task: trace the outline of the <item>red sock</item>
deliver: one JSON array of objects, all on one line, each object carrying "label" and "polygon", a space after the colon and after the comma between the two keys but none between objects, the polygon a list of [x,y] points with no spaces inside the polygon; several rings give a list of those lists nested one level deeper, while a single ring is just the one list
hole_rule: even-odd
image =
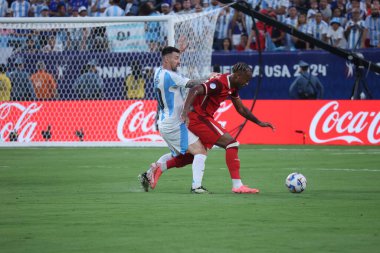
[{"label": "red sock", "polygon": [[175,167],[178,168],[183,167],[189,164],[192,164],[194,157],[192,154],[188,153],[185,153],[187,154],[176,156],[178,157],[174,157],[166,162],[167,168],[168,169]]},{"label": "red sock", "polygon": [[231,179],[240,179],[240,161],[238,157],[238,148],[236,147],[226,148],[226,163],[230,173]]}]

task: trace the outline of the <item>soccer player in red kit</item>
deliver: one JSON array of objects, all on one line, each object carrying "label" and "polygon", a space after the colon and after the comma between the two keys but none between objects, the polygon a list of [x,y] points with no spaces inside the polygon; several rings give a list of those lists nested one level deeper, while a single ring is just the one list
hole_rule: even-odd
[{"label": "soccer player in red kit", "polygon": [[238,93],[239,89],[247,85],[252,78],[252,68],[245,63],[236,63],[232,69],[232,74],[222,74],[215,77],[200,85],[191,88],[185,102],[181,117],[187,123],[189,130],[199,137],[203,145],[208,149],[215,145],[222,147],[226,150],[226,163],[229,170],[233,185],[232,192],[237,193],[247,193],[251,194],[258,193],[259,189],[250,188],[242,183],[240,176],[240,161],[238,155],[238,148],[239,144],[218,122],[214,120],[213,116],[223,101],[230,97],[235,108],[240,115],[262,127],[269,127],[273,130],[275,130],[274,126],[268,122],[263,122],[256,118],[248,108],[243,105]]}]

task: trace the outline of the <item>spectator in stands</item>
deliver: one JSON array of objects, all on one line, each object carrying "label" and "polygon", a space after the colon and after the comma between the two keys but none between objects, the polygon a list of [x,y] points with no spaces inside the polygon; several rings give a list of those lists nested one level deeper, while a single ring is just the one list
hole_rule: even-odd
[{"label": "spectator in stands", "polygon": [[228,36],[231,40],[232,42],[232,46],[234,47],[238,45],[240,41],[240,35],[243,33],[247,33],[247,29],[245,21],[245,16],[242,12],[236,11],[234,11],[234,13],[229,30]]},{"label": "spectator in stands", "polygon": [[66,4],[64,3],[59,3],[57,9],[57,11],[56,16],[59,17],[68,17],[68,13],[67,11]]},{"label": "spectator in stands", "polygon": [[366,12],[365,5],[364,5],[358,0],[352,0],[351,3],[352,4],[347,6],[350,8],[346,10],[348,10],[346,16],[347,16],[347,20],[351,20],[352,18],[352,10],[355,9],[359,10],[360,14],[360,19],[362,19],[364,20],[367,14]]},{"label": "spectator in stands", "polygon": [[73,15],[72,14],[72,12],[76,10],[79,12],[79,8],[81,7],[85,7],[87,11],[88,5],[88,0],[68,0],[69,6],[68,11],[69,9],[69,14]]},{"label": "spectator in stands", "polygon": [[180,14],[189,14],[194,12],[194,10],[192,8],[190,0],[184,0],[182,4],[182,8],[183,7],[181,11],[177,13]]},{"label": "spectator in stands", "polygon": [[346,16],[345,18],[344,16],[341,9],[337,8],[333,10],[332,19],[335,18],[339,19],[342,27],[346,27],[345,26],[347,22]]},{"label": "spectator in stands", "polygon": [[[322,19],[322,14],[320,13],[316,13],[315,15],[315,19],[309,22],[308,33],[314,37],[315,38],[325,42],[327,41],[327,36],[326,38],[328,28],[329,28],[328,24],[324,21]],[[314,48],[314,45],[310,45],[310,48]]]},{"label": "spectator in stands", "polygon": [[202,3],[203,8],[207,8],[210,7],[210,0],[203,0]]},{"label": "spectator in stands", "polygon": [[314,20],[315,16],[315,14],[319,12],[318,6],[318,2],[316,0],[312,0],[311,2],[310,0],[310,8],[307,12],[307,18],[309,22]]},{"label": "spectator in stands", "polygon": [[10,79],[6,76],[7,69],[5,64],[0,64],[0,101],[10,101],[11,92],[12,88]]},{"label": "spectator in stands", "polygon": [[41,100],[51,100],[55,98],[56,98],[57,90],[57,86],[56,82],[51,74],[46,71],[46,67],[43,61],[39,61],[37,64],[37,71],[33,74],[31,76],[31,82],[32,82],[36,97]]},{"label": "spectator in stands", "polygon": [[327,23],[329,23],[332,16],[332,11],[329,6],[327,0],[320,0],[319,3],[319,11],[321,12],[323,20]]},{"label": "spectator in stands", "polygon": [[49,8],[47,6],[43,6],[40,11],[40,17],[49,17]]},{"label": "spectator in stands", "polygon": [[[161,27],[159,22],[148,22],[146,25],[146,30],[145,37],[146,41],[149,46],[151,52],[156,52],[160,51],[161,46],[164,44],[164,40],[165,38],[162,34]],[[140,16],[154,16],[161,15],[155,11],[153,3],[151,1],[147,1],[140,6],[139,13]]]},{"label": "spectator in stands", "polygon": [[56,38],[55,35],[50,35],[48,39],[47,44],[42,48],[42,52],[47,53],[49,53],[55,51],[62,51],[62,50],[56,42]]},{"label": "spectator in stands", "polygon": [[353,9],[352,12],[352,19],[348,21],[345,30],[345,36],[347,39],[347,49],[356,50],[354,49],[364,48],[365,46],[365,40],[367,36],[367,31],[365,25],[365,21],[360,19],[360,10],[358,9]]},{"label": "spectator in stands", "polygon": [[97,64],[95,60],[94,60],[83,66],[80,77],[76,80],[73,86],[76,92],[77,98],[85,100],[98,99],[103,99],[103,90],[104,84],[102,79],[97,72],[96,66]]},{"label": "spectator in stands", "polygon": [[366,18],[365,23],[367,30],[368,28],[369,47],[374,48],[380,48],[380,17],[379,6],[373,5],[371,9],[371,15]]},{"label": "spectator in stands", "polygon": [[[298,13],[297,9],[293,6],[290,6],[288,10],[288,15],[289,15],[285,20],[285,24],[286,24],[293,27],[298,27]],[[286,34],[286,48],[289,50],[295,50],[295,45],[291,35],[290,34]]]},{"label": "spectator in stands", "polygon": [[31,10],[31,7],[29,2],[25,0],[15,0],[11,5],[12,13],[13,17],[28,17]]},{"label": "spectator in stands", "polygon": [[163,2],[161,5],[161,13],[164,15],[174,15],[174,13],[171,8],[171,5],[166,1],[167,2]]},{"label": "spectator in stands", "polygon": [[143,72],[143,68],[139,61],[138,60],[131,63],[131,74],[126,77],[125,84],[125,90],[126,96],[124,96],[128,99],[143,99],[145,95],[145,85],[146,81]]},{"label": "spectator in stands", "polygon": [[107,8],[104,13],[104,16],[108,17],[117,16],[125,16],[125,11],[122,9],[121,9],[119,5],[120,1],[121,0],[110,0],[110,6],[108,7]]},{"label": "spectator in stands", "polygon": [[298,65],[299,65],[299,72],[300,74],[289,87],[289,92],[290,98],[295,99],[323,99],[324,88],[320,81],[319,81],[318,77],[314,76],[308,71],[309,67],[309,64],[301,60]]},{"label": "spectator in stands", "polygon": [[14,101],[32,101],[36,98],[30,78],[29,74],[24,70],[24,60],[21,58],[17,58],[14,63],[14,71],[13,71],[9,74],[9,78],[11,82],[12,87],[11,96],[11,100]]},{"label": "spectator in stands", "polygon": [[329,27],[326,35],[328,43],[333,46],[345,49],[347,46],[347,42],[344,35],[344,30],[341,26],[340,21],[338,18],[333,18],[330,23],[330,27]]},{"label": "spectator in stands", "polygon": [[173,6],[173,11],[178,14],[181,10],[182,12],[183,7],[182,6],[182,2],[180,1],[175,1],[175,2]]},{"label": "spectator in stands", "polygon": [[110,0],[91,0],[91,16],[98,17],[104,16],[104,13],[106,9],[110,6],[109,1]]},{"label": "spectator in stands", "polygon": [[246,33],[242,33],[240,37],[240,43],[236,46],[236,50],[238,51],[242,51],[249,50],[249,46],[247,49],[248,42],[248,38],[249,38],[247,34]]},{"label": "spectator in stands", "polygon": [[0,0],[0,17],[5,17],[8,9],[8,4],[7,0]]},{"label": "spectator in stands", "polygon": [[230,7],[225,7],[220,11],[218,19],[216,25],[214,37],[213,47],[216,51],[222,48],[223,39],[229,36],[229,30],[233,16],[233,12]]},{"label": "spectator in stands", "polygon": [[139,7],[137,1],[133,0],[126,0],[125,15],[128,16],[136,16],[138,15]]},{"label": "spectator in stands", "polygon": [[222,45],[221,51],[225,52],[229,52],[233,51],[232,43],[230,38],[226,37],[227,38],[224,38]]},{"label": "spectator in stands", "polygon": [[58,16],[58,10],[59,6],[65,5],[65,4],[64,0],[50,0],[48,5],[50,12],[49,10],[49,15],[53,17]]},{"label": "spectator in stands", "polygon": [[195,13],[199,13],[203,11],[203,8],[201,4],[196,4],[194,7],[194,11]]},{"label": "spectator in stands", "polygon": [[272,0],[270,4],[266,10],[269,12],[273,11],[276,13],[277,19],[280,22],[285,22],[287,12],[290,5],[289,2],[289,0]]},{"label": "spectator in stands", "polygon": [[30,12],[32,13],[32,16],[37,17],[41,17],[41,9],[45,7],[47,7],[44,0],[35,0],[37,1],[33,1],[29,2],[31,3],[31,8]]},{"label": "spectator in stands", "polygon": [[[307,33],[308,29],[307,19],[305,14],[301,13],[300,15],[299,13],[297,24],[297,30],[298,30],[304,33]],[[293,42],[296,49],[309,49],[309,43],[306,42],[296,37],[292,37]]]}]

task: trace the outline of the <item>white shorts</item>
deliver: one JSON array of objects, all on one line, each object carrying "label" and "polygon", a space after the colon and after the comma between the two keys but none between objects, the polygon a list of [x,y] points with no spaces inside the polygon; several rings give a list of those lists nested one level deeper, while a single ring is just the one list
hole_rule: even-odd
[{"label": "white shorts", "polygon": [[188,129],[185,124],[186,123],[181,123],[178,127],[173,129],[174,128],[168,129],[170,128],[160,127],[159,130],[161,135],[167,144],[172,153],[173,156],[176,156],[180,154],[185,154],[188,149],[188,146],[196,142],[199,138],[190,131]]}]

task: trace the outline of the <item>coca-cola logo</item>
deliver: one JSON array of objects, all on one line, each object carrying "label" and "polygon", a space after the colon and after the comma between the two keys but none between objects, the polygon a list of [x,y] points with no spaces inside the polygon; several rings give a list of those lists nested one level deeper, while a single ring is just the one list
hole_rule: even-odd
[{"label": "coca-cola logo", "polygon": [[156,111],[144,111],[144,101],[137,101],[129,106],[123,113],[120,118],[118,122],[117,129],[117,135],[120,140],[125,142],[138,141],[144,141],[159,142],[163,141],[162,137],[156,132],[155,123]]},{"label": "coca-cola logo", "polygon": [[[36,134],[35,130],[37,126],[37,122],[31,121],[32,116],[36,113],[41,109],[42,105],[37,105],[37,103],[32,103],[26,107],[21,104],[17,103],[2,103],[0,106],[0,123],[5,122],[3,126],[1,123],[0,138],[2,141],[6,141],[12,131],[17,131],[18,135],[18,142],[28,142],[32,141]],[[11,115],[20,115],[15,119],[10,119]]]},{"label": "coca-cola logo", "polygon": [[315,115],[311,122],[309,130],[309,135],[312,141],[316,143],[324,143],[341,140],[350,144],[353,143],[365,143],[365,136],[370,144],[376,144],[380,142],[380,111],[359,111],[355,113],[351,111],[344,111],[346,112],[339,111],[339,101],[332,101],[323,106]]}]

